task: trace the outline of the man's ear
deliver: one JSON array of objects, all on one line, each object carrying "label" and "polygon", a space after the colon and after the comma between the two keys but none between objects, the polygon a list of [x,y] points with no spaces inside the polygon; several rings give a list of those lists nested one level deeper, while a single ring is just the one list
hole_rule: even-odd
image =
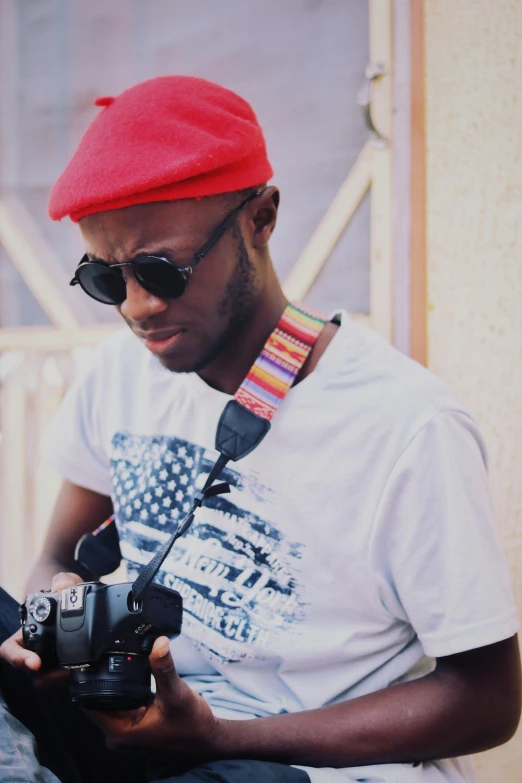
[{"label": "man's ear", "polygon": [[252,244],[254,248],[261,249],[266,246],[275,227],[277,219],[277,215],[280,198],[280,194],[278,188],[274,186],[268,186],[252,201],[252,218],[254,225],[254,232],[252,238]]}]

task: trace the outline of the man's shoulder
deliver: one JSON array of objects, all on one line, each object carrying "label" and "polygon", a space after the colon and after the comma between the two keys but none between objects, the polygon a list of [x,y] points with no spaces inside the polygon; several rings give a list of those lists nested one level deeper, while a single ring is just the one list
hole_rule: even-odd
[{"label": "man's shoulder", "polygon": [[467,414],[466,408],[444,381],[429,370],[401,352],[375,331],[344,316],[338,334],[340,339],[335,354],[330,357],[330,368],[341,385],[345,386],[347,394],[351,394],[366,409],[381,415],[389,421],[407,420],[420,426],[431,418],[444,411],[452,411]]}]

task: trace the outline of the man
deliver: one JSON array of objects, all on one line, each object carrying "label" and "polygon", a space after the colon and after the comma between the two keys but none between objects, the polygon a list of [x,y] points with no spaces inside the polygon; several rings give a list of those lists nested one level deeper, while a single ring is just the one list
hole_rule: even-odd
[{"label": "man", "polygon": [[[520,668],[516,633],[518,625],[506,568],[493,530],[482,440],[471,418],[440,381],[340,312],[321,333],[299,377],[274,416],[270,433],[252,453],[224,472],[233,492],[209,501],[163,565],[157,579],[184,597],[184,630],[170,648],[165,637],[158,639],[150,656],[158,691],[152,706],[128,713],[89,713],[122,764],[121,780],[130,780],[129,759],[164,760],[161,776],[179,780],[368,781],[384,783],[460,783],[475,780],[467,755],[507,741],[515,731],[520,715]],[[114,513],[130,580],[135,577],[173,530],[217,457],[214,441],[219,416],[261,351],[287,304],[269,259],[268,242],[276,222],[279,194],[267,181],[271,175],[262,134],[251,108],[238,96],[208,82],[187,77],[159,77],[96,103],[102,108],[51,195],[50,215],[77,220],[88,250],[74,277],[89,295],[116,306],[129,327],[102,344],[92,369],[71,389],[45,443],[48,459],[65,476],[45,547],[28,589],[75,584],[74,550],[77,540]],[[20,632],[3,643],[2,657],[21,669],[38,671],[39,657],[22,648]],[[99,737],[93,732],[88,744],[90,757],[101,754]],[[15,717],[20,709],[12,687],[7,702]]]}]

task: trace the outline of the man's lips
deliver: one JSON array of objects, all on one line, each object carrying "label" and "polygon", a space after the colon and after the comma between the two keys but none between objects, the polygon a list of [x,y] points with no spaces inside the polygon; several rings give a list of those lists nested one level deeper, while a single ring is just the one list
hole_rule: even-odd
[{"label": "man's lips", "polygon": [[137,333],[138,335],[143,341],[148,350],[155,354],[160,355],[169,352],[176,344],[184,332],[183,328],[175,331],[144,334]]}]

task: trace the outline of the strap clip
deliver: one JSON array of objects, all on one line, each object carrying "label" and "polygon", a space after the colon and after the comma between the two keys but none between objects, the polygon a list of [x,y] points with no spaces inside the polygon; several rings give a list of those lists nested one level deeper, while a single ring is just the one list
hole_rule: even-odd
[{"label": "strap clip", "polygon": [[219,484],[207,487],[195,494],[193,500],[193,510],[199,507],[201,507],[206,499],[216,496],[220,494],[225,494],[230,492],[230,485],[226,482],[224,482]]},{"label": "strap clip", "polygon": [[234,399],[229,401],[225,407],[219,420],[216,435],[216,449],[228,458],[236,461],[246,456],[257,447],[270,429],[270,421],[258,415],[252,411],[244,407]]}]

